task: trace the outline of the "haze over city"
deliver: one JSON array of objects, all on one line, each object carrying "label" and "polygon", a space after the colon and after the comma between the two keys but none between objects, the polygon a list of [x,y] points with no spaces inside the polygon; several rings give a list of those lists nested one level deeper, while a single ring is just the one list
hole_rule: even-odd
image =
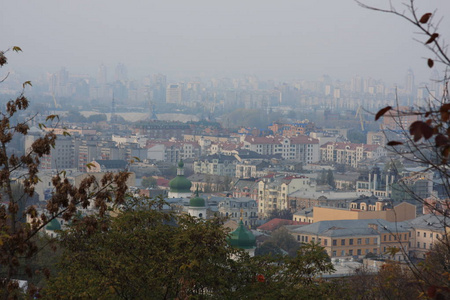
[{"label": "haze over city", "polygon": [[449,176],[450,146],[450,57],[448,53],[450,1],[390,0],[338,0],[122,1],[0,0],[0,299],[352,299],[450,299],[450,187]]},{"label": "haze over city", "polygon": [[[409,24],[391,15],[377,13],[361,8],[353,0],[335,1],[331,0],[315,1],[226,1],[222,2],[200,1],[53,1],[3,1],[0,13],[0,33],[2,44],[9,46],[18,45],[24,50],[23,54],[10,57],[9,67],[24,73],[38,74],[49,71],[54,72],[64,65],[70,72],[95,74],[98,66],[102,63],[111,69],[120,62],[125,64],[132,78],[154,73],[163,73],[175,79],[191,76],[226,76],[253,75],[268,79],[315,79],[324,74],[346,80],[356,75],[367,76],[393,83],[403,82],[406,71],[412,68],[418,81],[428,81],[430,73],[423,58],[429,55],[414,39],[413,31]],[[426,1],[417,4],[422,11],[432,10],[439,4],[438,18],[450,9],[450,4],[445,1]],[[450,26],[448,18],[444,18],[439,27],[445,28]],[[370,1],[378,5],[388,5],[382,1]]]}]

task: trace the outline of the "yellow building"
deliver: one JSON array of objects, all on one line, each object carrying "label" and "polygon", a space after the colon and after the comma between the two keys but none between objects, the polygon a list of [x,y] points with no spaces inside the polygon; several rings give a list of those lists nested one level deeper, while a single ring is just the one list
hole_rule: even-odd
[{"label": "yellow building", "polygon": [[426,258],[426,253],[430,251],[435,245],[444,239],[446,233],[446,229],[449,229],[446,225],[446,217],[432,214],[427,214],[418,217],[408,222],[411,227],[411,242],[410,249],[412,257],[422,258]]},{"label": "yellow building", "polygon": [[314,207],[313,212],[313,222],[317,222],[331,220],[352,220],[375,219],[382,219],[391,222],[399,222],[416,218],[416,207],[412,204],[406,202],[402,202],[391,209],[377,210],[368,210],[346,209],[326,207]]},{"label": "yellow building", "polygon": [[[315,242],[323,246],[330,257],[356,257],[360,258],[370,253],[376,255],[386,257],[397,260],[404,260],[408,252],[410,233],[408,224],[404,222],[399,222],[395,223],[382,220],[371,219],[369,220],[350,220],[324,221],[302,226],[292,226],[288,227],[289,231],[299,242],[304,243]],[[401,249],[398,253],[393,256],[389,255],[389,249],[393,247]]]}]

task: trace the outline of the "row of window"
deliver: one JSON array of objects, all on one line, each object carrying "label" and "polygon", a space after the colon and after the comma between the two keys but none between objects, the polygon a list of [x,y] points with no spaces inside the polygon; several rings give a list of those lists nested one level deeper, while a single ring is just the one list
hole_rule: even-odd
[{"label": "row of window", "polygon": [[[362,255],[362,249],[357,249],[355,252],[353,249],[349,250],[348,250],[347,254],[345,250],[341,250],[339,254],[341,254],[338,256],[349,256],[358,255]],[[378,250],[377,248],[373,248],[372,251],[373,254],[377,254]],[[336,257],[338,253],[336,252],[338,251],[332,251],[332,257]],[[370,251],[369,249],[365,249],[365,253],[363,254],[367,255]]]},{"label": "row of window", "polygon": [[[352,239],[348,239],[348,245],[354,245],[356,241],[356,245],[362,245],[363,243],[363,238],[359,238],[355,239],[351,238]],[[305,236],[297,235],[297,240],[306,243],[309,243],[308,236]],[[371,244],[371,238],[365,238],[364,241],[364,245],[367,245]],[[346,239],[341,239],[339,244],[342,246],[346,246]],[[337,246],[338,244],[338,240],[333,238],[332,242],[332,246]],[[376,238],[372,238],[372,244],[377,244],[378,242],[378,238],[374,237]],[[323,244],[324,246],[328,246],[328,239],[323,239]],[[311,241],[315,241],[315,237],[311,237]],[[320,242],[321,244],[322,240],[320,237],[318,240],[319,244]]]},{"label": "row of window", "polygon": [[[427,236],[427,232],[423,232],[423,237],[426,238]],[[421,236],[421,232],[419,231],[417,231],[417,236],[419,237]],[[429,237],[432,238],[433,238],[433,233],[431,233],[433,232],[429,233]],[[438,240],[439,238],[439,234],[436,233],[435,236]]]},{"label": "row of window", "polygon": [[[383,236],[383,241],[392,241],[392,240],[396,241],[397,239],[397,235],[393,234],[387,234]],[[408,238],[408,234],[406,233],[404,233],[403,236],[403,240],[405,240],[405,242]],[[402,234],[398,234],[398,240],[402,241]],[[409,232],[409,236],[410,238],[411,236],[411,232]]]}]

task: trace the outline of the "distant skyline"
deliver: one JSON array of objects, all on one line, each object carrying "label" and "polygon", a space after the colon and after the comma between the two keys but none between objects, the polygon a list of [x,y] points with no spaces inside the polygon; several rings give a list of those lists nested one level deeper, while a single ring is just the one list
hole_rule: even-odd
[{"label": "distant skyline", "polygon": [[[165,73],[170,78],[178,78],[186,76],[216,77],[254,75],[261,79],[273,79],[286,80],[296,79],[315,80],[325,73],[336,79],[350,80],[355,75],[380,79],[388,83],[404,84],[409,67],[414,71],[416,82],[428,81],[431,72],[423,58],[431,55],[426,48],[412,39],[421,37],[414,34],[415,28],[398,17],[366,10],[360,7],[353,0],[261,1],[252,0],[240,1],[233,0],[221,2],[201,0],[183,1],[121,1],[111,0],[89,1],[85,0],[69,1],[10,1],[2,0],[0,15],[1,50],[14,45],[20,46],[25,53],[9,55],[9,68],[33,75],[48,71],[57,72],[63,65],[71,73],[86,73],[95,76],[101,63],[108,67],[108,79],[114,77],[114,68],[120,62],[126,66],[130,79],[156,73]],[[450,15],[443,15],[450,11],[450,2],[433,0],[425,3],[415,2],[421,14],[438,8],[438,16],[445,16],[440,25],[441,38],[449,41]],[[369,1],[380,6],[387,5],[389,1]]]}]

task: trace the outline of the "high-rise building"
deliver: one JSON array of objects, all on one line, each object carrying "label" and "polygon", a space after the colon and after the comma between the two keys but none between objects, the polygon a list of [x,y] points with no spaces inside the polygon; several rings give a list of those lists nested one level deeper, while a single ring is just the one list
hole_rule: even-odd
[{"label": "high-rise building", "polygon": [[122,63],[118,63],[115,70],[115,81],[127,81],[128,79],[127,74],[127,70],[126,66]]},{"label": "high-rise building", "polygon": [[415,89],[414,74],[412,70],[410,69],[409,69],[406,76],[405,85],[405,92],[409,95],[414,95],[415,93]]},{"label": "high-rise building", "polygon": [[166,80],[166,76],[162,74],[155,74],[152,76],[151,85],[152,97],[152,101],[156,103],[165,103],[166,101],[166,89],[167,85]]},{"label": "high-rise building", "polygon": [[107,83],[107,73],[106,66],[103,64],[101,64],[98,69],[97,80],[98,85],[103,85]]},{"label": "high-rise building", "polygon": [[179,84],[170,84],[167,86],[166,93],[166,103],[175,103],[180,104],[182,101],[182,86]]}]

